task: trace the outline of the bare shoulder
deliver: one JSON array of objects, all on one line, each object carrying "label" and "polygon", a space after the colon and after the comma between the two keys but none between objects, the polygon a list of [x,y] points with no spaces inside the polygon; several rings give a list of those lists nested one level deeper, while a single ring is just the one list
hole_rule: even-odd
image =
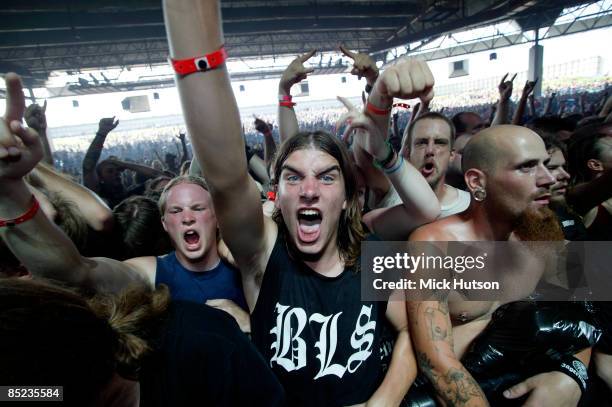
[{"label": "bare shoulder", "polygon": [[153,256],[147,256],[143,257],[139,257],[126,260],[123,263],[140,274],[143,277],[152,285],[156,284],[155,283],[155,279],[157,264],[157,258]]},{"label": "bare shoulder", "polygon": [[452,241],[459,240],[454,232],[463,222],[459,216],[453,215],[424,225],[416,229],[410,236],[409,241]]}]

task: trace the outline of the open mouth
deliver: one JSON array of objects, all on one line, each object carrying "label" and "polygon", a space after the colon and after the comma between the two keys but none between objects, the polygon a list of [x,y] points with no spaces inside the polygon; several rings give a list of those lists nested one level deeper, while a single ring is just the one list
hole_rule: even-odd
[{"label": "open mouth", "polygon": [[421,169],[421,174],[425,177],[429,176],[430,175],[434,172],[434,168],[435,168],[434,164],[430,162],[431,163],[426,163]]},{"label": "open mouth", "polygon": [[322,220],[321,212],[317,209],[300,209],[297,214],[298,222],[298,237],[300,241],[307,243],[311,243],[317,240],[320,234],[320,228]]},{"label": "open mouth", "polygon": [[199,234],[195,231],[193,230],[189,230],[184,233],[183,238],[188,247],[194,246],[198,244],[200,239],[200,238]]}]

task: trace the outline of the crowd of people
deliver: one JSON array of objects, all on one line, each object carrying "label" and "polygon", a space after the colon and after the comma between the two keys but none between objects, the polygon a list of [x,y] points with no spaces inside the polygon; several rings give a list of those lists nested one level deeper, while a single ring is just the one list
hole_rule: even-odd
[{"label": "crowd of people", "polygon": [[[160,128],[125,131],[116,130],[108,136],[102,155],[103,158],[110,156],[120,157],[124,160],[150,166],[157,160],[162,161],[167,152],[180,158],[181,148],[179,140],[174,138],[184,131],[174,126]],[[545,96],[533,99],[537,116],[545,115],[546,108],[550,103],[550,110],[546,114],[566,117],[575,114],[582,114],[582,106],[589,111],[609,93],[609,78],[606,77],[588,80],[567,80],[550,82]],[[490,118],[494,112],[498,97],[489,96],[494,92],[480,90],[468,95],[452,95],[438,96],[432,102],[431,108],[449,117],[463,111],[477,112],[482,118]],[[81,164],[93,135],[53,139],[55,167],[79,180],[82,174]],[[299,128],[306,131],[323,130],[332,133],[336,132],[338,119],[344,114],[345,110],[338,104],[324,107],[297,108]],[[248,117],[241,117],[245,142],[263,159],[264,139],[263,134],[257,131],[254,120]],[[411,107],[395,107],[399,129],[405,129],[412,115]],[[276,115],[262,114],[257,117],[271,125],[273,137],[277,143],[280,139]],[[511,103],[515,109],[517,99]],[[189,152],[191,147],[188,141]]]},{"label": "crowd of people", "polygon": [[[606,86],[576,98],[574,91],[536,101],[532,96],[538,77],[515,92],[514,76],[505,75],[498,84],[495,104],[453,107],[434,95],[435,80],[426,62],[410,58],[381,72],[369,55],[340,48],[353,61],[352,74],[365,79],[363,107],[340,97],[341,108],[324,112],[296,110],[290,90],[313,71],[305,66],[315,51],[298,56],[280,76],[278,116],[241,120],[225,66],[219,1],[201,1],[195,13],[190,0],[165,0],[163,11],[187,131],[132,143],[106,142],[119,123],[113,118],[101,118],[96,134],[83,152],[53,150],[47,137],[46,106],[26,105],[19,76],[6,74],[7,108],[0,127],[0,386],[63,386],[63,403],[78,406],[226,406],[606,406],[612,389],[612,309],[592,283],[590,295],[577,298],[575,288],[584,286],[584,275],[565,266],[551,276],[546,264],[556,255],[552,249],[580,241],[612,241],[612,100]],[[380,241],[436,246],[440,243],[510,243],[495,275],[502,286],[512,286],[512,296],[485,297],[467,289],[441,288],[416,294],[392,285],[379,301],[364,297],[364,283],[371,274],[362,249]],[[185,62],[203,56],[217,63],[203,67]],[[439,275],[452,280],[463,271],[450,268]],[[540,300],[551,290],[562,295],[553,302]],[[604,268],[600,285],[610,284]],[[530,246],[531,242],[549,242],[552,246]]]}]

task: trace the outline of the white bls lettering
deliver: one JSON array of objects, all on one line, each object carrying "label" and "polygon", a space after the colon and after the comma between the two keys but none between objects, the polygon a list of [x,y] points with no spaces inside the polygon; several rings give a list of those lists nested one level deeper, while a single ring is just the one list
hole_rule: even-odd
[{"label": "white bls lettering", "polygon": [[[370,321],[372,306],[367,307],[362,306],[361,312],[357,320],[355,329],[351,337],[351,346],[358,351],[350,356],[347,363],[347,370],[352,373],[370,356],[374,338],[373,332],[375,331],[376,323],[375,321]],[[363,325],[360,324],[363,316],[366,319]]]},{"label": "white bls lettering", "polygon": [[316,356],[320,363],[320,367],[315,379],[330,375],[334,375],[340,378],[347,372],[354,373],[365,360],[371,355],[374,342],[374,333],[376,326],[376,321],[371,321],[372,306],[363,305],[356,322],[355,327],[350,339],[350,347],[356,351],[348,359],[345,366],[333,362],[338,343],[338,321],[341,316],[342,312],[330,315],[314,314],[308,318],[306,312],[300,307],[291,308],[277,303],[276,308],[277,313],[276,326],[269,332],[276,336],[270,348],[275,351],[270,363],[275,362],[289,372],[306,366],[306,354],[307,350],[305,342],[300,336],[305,327],[307,321],[311,324],[320,324],[319,336],[313,347],[318,349]]},{"label": "white bls lettering", "polygon": [[[316,357],[322,363],[318,373],[314,378],[315,379],[332,374],[342,378],[346,369],[345,367],[339,364],[334,364],[330,365],[336,349],[337,341],[337,321],[342,312],[328,316],[316,313],[311,316],[309,320],[311,322],[316,322],[322,324],[318,341],[315,343],[315,347],[319,349],[319,353]],[[328,327],[331,318],[331,325]]]},{"label": "white bls lettering", "polygon": [[[294,308],[287,311],[290,307],[276,304],[277,318],[276,327],[269,332],[277,337],[276,338],[270,349],[275,349],[275,353],[270,362],[271,366],[274,361],[288,371],[298,370],[306,365],[306,345],[304,340],[299,336],[306,324],[307,318],[305,311],[300,308]],[[295,330],[292,324],[292,319],[295,320]]]}]

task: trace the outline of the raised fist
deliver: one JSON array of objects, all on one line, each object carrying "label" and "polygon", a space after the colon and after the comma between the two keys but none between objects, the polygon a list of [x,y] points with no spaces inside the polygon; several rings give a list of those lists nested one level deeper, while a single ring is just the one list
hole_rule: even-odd
[{"label": "raised fist", "polygon": [[418,59],[409,59],[401,63],[390,67],[384,71],[378,79],[375,86],[377,92],[390,99],[395,98],[408,99],[420,98],[423,102],[428,102],[432,99],[434,94],[433,87],[435,82],[432,74],[426,62]]},{"label": "raised fist", "polygon": [[27,107],[25,111],[25,120],[28,126],[37,130],[38,131],[43,131],[47,129],[46,114],[47,102],[46,99],[42,107],[39,105],[34,103]]},{"label": "raised fist", "polygon": [[254,124],[257,131],[263,134],[267,134],[271,132],[272,128],[272,126],[261,119],[259,118],[255,118]]},{"label": "raised fist", "polygon": [[99,122],[99,126],[98,133],[107,134],[111,131],[116,128],[119,123],[119,119],[115,121],[115,116],[111,117],[113,118],[102,118]]}]

